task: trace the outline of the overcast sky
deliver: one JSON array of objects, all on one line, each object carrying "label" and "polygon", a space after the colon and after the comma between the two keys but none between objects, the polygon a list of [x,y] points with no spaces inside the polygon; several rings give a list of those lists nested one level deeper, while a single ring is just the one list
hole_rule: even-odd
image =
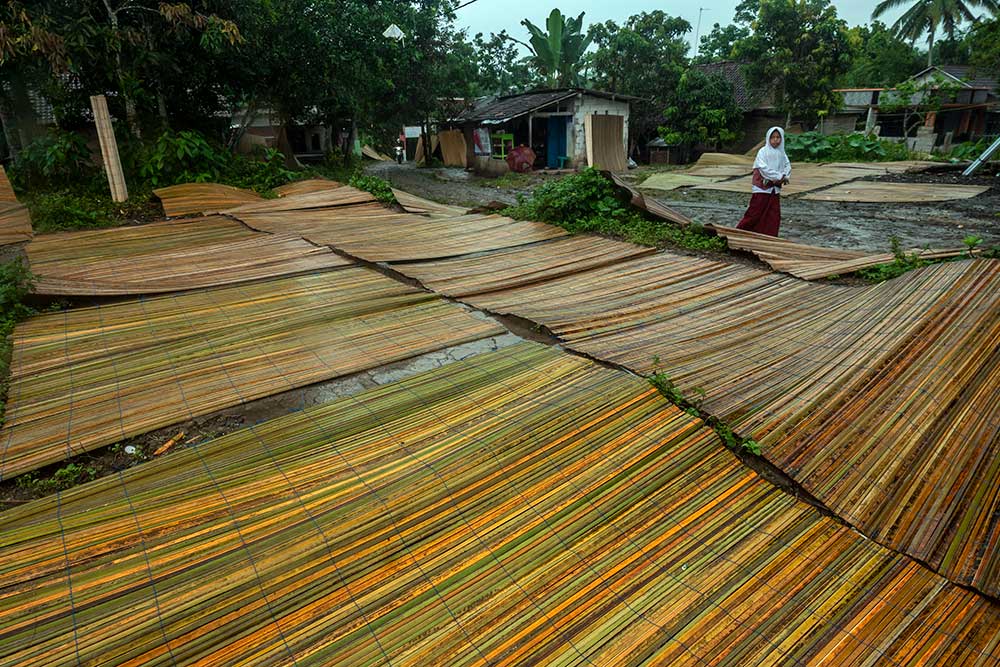
[{"label": "overcast sky", "polygon": [[[592,23],[613,20],[621,24],[631,15],[660,9],[668,14],[686,19],[693,27],[687,38],[693,47],[695,40],[695,30],[698,24],[699,8],[703,8],[701,24],[701,35],[708,33],[715,22],[724,25],[731,23],[738,0],[694,0],[690,2],[658,2],[654,0],[550,0],[544,3],[537,0],[477,0],[457,11],[457,27],[467,29],[470,38],[478,32],[487,34],[505,29],[514,37],[527,41],[527,31],[519,22],[525,17],[544,29],[545,20],[552,8],[557,7],[565,14],[575,16],[585,11],[584,28]],[[871,12],[877,0],[833,0],[839,16],[851,26],[869,23]],[[884,22],[889,23],[902,14],[902,10],[886,15]]]}]

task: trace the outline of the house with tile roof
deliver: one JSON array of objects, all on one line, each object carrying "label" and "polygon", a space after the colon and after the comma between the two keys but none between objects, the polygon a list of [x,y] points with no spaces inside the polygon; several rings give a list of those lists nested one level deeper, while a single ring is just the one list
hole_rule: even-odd
[{"label": "house with tile roof", "polygon": [[743,64],[734,60],[693,65],[693,68],[709,75],[717,74],[731,84],[737,105],[744,116],[741,139],[732,146],[726,147],[726,151],[743,152],[751,149],[758,144],[768,128],[777,125],[784,126],[787,118],[776,111],[772,92],[765,88],[751,86],[742,70]]}]

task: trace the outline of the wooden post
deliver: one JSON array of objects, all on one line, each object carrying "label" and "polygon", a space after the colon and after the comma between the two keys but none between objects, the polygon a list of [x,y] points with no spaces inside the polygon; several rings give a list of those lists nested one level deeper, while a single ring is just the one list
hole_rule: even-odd
[{"label": "wooden post", "polygon": [[103,162],[107,176],[113,200],[117,202],[125,202],[128,198],[127,187],[122,170],[118,148],[104,94],[90,97],[103,158]]}]

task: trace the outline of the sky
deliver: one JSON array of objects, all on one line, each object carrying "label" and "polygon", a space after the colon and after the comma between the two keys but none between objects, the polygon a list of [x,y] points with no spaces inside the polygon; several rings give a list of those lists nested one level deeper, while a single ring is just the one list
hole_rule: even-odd
[{"label": "sky", "polygon": [[[693,49],[700,8],[705,9],[701,14],[701,35],[707,34],[715,23],[726,25],[731,23],[738,0],[695,0],[686,3],[649,0],[551,0],[544,2],[537,0],[476,0],[457,11],[457,27],[467,29],[470,38],[480,31],[485,35],[505,29],[512,36],[527,41],[527,30],[519,23],[524,17],[544,29],[546,19],[552,8],[557,7],[565,14],[575,16],[584,11],[584,28],[592,23],[613,20],[621,24],[631,15],[659,9],[672,16],[681,16],[693,26],[687,37]],[[871,12],[877,0],[834,0],[838,15],[851,26],[869,23]],[[887,23],[894,21],[904,10],[888,13],[882,20]]]}]

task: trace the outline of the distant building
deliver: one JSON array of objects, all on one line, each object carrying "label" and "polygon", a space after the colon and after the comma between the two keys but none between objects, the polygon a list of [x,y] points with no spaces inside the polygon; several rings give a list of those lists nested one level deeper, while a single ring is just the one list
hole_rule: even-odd
[{"label": "distant building", "polygon": [[694,65],[693,68],[708,75],[717,74],[732,85],[733,91],[737,106],[744,115],[741,139],[734,144],[725,148],[727,152],[744,153],[760,143],[767,130],[773,126],[784,126],[787,118],[776,111],[772,92],[762,87],[754,87],[749,84],[742,70],[743,64],[735,61],[718,62]]}]

